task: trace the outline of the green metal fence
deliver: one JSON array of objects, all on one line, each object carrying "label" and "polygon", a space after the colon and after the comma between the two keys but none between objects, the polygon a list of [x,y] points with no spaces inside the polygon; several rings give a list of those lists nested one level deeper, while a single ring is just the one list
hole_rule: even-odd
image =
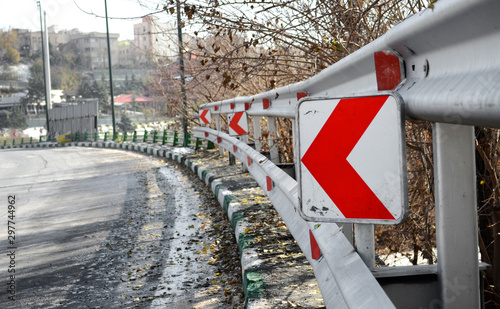
[{"label": "green metal fence", "polygon": [[[132,142],[140,142],[176,146],[182,146],[184,136],[182,131],[170,131],[166,130],[162,131],[153,130],[149,131],[145,130],[139,130],[132,132],[118,132],[116,135],[115,142],[123,143]],[[72,141],[78,142],[83,141],[113,141],[113,134],[108,132],[102,133],[86,133],[74,133],[72,136]],[[30,138],[0,138],[0,145],[7,146],[12,145],[31,144],[40,142],[55,141],[54,139],[48,139],[47,136],[40,136],[40,139]],[[215,145],[211,142],[203,139],[193,137],[193,133],[188,133],[188,147],[197,149],[202,148],[213,149]]]}]

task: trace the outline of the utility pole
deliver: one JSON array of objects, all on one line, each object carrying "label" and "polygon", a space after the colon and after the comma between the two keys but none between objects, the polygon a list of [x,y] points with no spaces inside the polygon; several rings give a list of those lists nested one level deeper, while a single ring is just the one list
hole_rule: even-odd
[{"label": "utility pole", "polygon": [[[47,74],[46,61],[46,57],[47,59],[47,66],[50,70],[49,63],[48,58],[49,58],[48,47],[47,49],[47,53],[45,51],[45,43],[44,34],[46,33],[46,29],[44,33],[44,25],[42,17],[42,12],[41,5],[40,1],[36,1],[39,10],[40,20],[40,35],[41,39],[42,61],[43,71],[44,77],[44,81],[46,108],[46,121],[47,137],[50,138],[50,133],[49,110],[49,103],[51,99],[50,92],[50,71]],[[47,84],[47,75],[48,79],[49,84]],[[48,57],[44,56],[47,54]]]},{"label": "utility pole", "polygon": [[185,76],[184,53],[183,48],[182,27],[181,22],[180,1],[178,0],[176,1],[177,15],[177,22],[178,38],[179,50],[180,70],[181,90],[181,94],[183,105],[183,116],[182,123],[184,136],[183,143],[183,147],[187,147],[188,143],[187,122],[187,100],[185,86]]},{"label": "utility pole", "polygon": [[107,7],[107,2],[108,1],[104,0],[105,6],[106,28],[107,35],[108,63],[109,72],[110,94],[111,100],[112,116],[113,138],[113,142],[116,138],[116,133],[115,114],[114,98],[113,89],[112,69],[111,52],[111,48],[109,34],[108,18]]},{"label": "utility pole", "polygon": [[47,28],[46,19],[46,13],[44,10],[44,23],[43,44],[44,54],[45,72],[46,94],[47,114],[48,110],[52,109],[51,96],[51,89],[50,58],[49,44]]}]

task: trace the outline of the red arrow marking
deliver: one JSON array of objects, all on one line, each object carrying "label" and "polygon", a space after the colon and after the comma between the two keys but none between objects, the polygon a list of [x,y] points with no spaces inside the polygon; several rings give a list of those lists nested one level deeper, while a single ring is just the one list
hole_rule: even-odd
[{"label": "red arrow marking", "polygon": [[243,112],[238,112],[240,113],[235,113],[235,114],[230,123],[229,126],[231,128],[235,131],[237,135],[244,135],[248,133],[243,129],[243,128],[239,126],[238,122],[239,122],[243,114]]},{"label": "red arrow marking", "polygon": [[387,95],[375,97],[346,99],[340,101],[306,152],[301,160],[316,180],[346,218],[371,219],[395,219],[392,215],[348,162],[347,158],[387,99]]},{"label": "red arrow marking", "polygon": [[207,113],[208,115],[209,110],[204,110],[201,112],[200,119],[201,119],[203,123],[207,124],[211,122],[206,118]]}]

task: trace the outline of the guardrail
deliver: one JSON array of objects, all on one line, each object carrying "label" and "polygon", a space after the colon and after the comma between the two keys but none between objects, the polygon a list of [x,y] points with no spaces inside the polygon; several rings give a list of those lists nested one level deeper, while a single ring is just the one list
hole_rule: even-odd
[{"label": "guardrail", "polygon": [[[241,97],[205,104],[200,107],[201,124],[214,121],[216,130],[205,127],[194,128],[195,136],[212,141],[236,156],[264,189],[313,266],[326,304],[328,308],[379,308],[402,307],[479,308],[481,303],[479,272],[478,251],[476,204],[474,125],[500,128],[500,58],[497,54],[500,47],[500,2],[494,0],[468,1],[441,1],[434,4],[434,9],[426,9],[392,28],[383,36],[305,81],[251,96]],[[374,247],[373,224],[355,224],[356,235],[353,242],[350,238],[350,224],[307,222],[299,216],[298,182],[282,173],[275,164],[279,162],[276,144],[276,118],[292,119],[296,171],[302,163],[298,152],[297,107],[305,98],[335,98],[371,94],[388,90],[402,99],[402,107],[407,118],[433,122],[435,192],[438,263],[434,265],[387,268],[374,268]],[[232,137],[221,130],[221,117],[228,116],[229,122],[236,117],[252,117],[255,151],[245,143],[248,135]],[[270,158],[259,155],[262,145],[260,141],[262,117],[266,117],[270,138],[269,142]],[[423,283],[415,279],[427,275]],[[253,134],[247,128],[244,133]]]}]

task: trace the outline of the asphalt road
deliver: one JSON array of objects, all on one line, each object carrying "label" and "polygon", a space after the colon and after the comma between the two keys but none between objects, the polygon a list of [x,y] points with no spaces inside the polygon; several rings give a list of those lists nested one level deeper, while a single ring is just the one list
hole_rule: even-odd
[{"label": "asphalt road", "polygon": [[[165,168],[164,162],[134,153],[117,150],[67,147],[67,148],[22,150],[18,149],[2,150],[0,156],[0,308],[157,308],[180,301],[174,308],[191,308],[195,299],[193,290],[197,290],[200,303],[213,304],[214,308],[225,308],[215,298],[217,293],[200,293],[200,289],[208,288],[216,270],[204,265],[200,268],[194,265],[194,254],[207,245],[198,227],[203,224],[203,216],[196,213],[204,202],[198,198],[200,194],[180,172]],[[164,270],[169,266],[178,266],[178,274],[170,274]],[[179,192],[184,192],[187,197],[178,199]],[[190,277],[184,273],[189,269],[194,272]],[[199,308],[211,308],[208,304]],[[211,297],[202,299],[204,294]]]}]

